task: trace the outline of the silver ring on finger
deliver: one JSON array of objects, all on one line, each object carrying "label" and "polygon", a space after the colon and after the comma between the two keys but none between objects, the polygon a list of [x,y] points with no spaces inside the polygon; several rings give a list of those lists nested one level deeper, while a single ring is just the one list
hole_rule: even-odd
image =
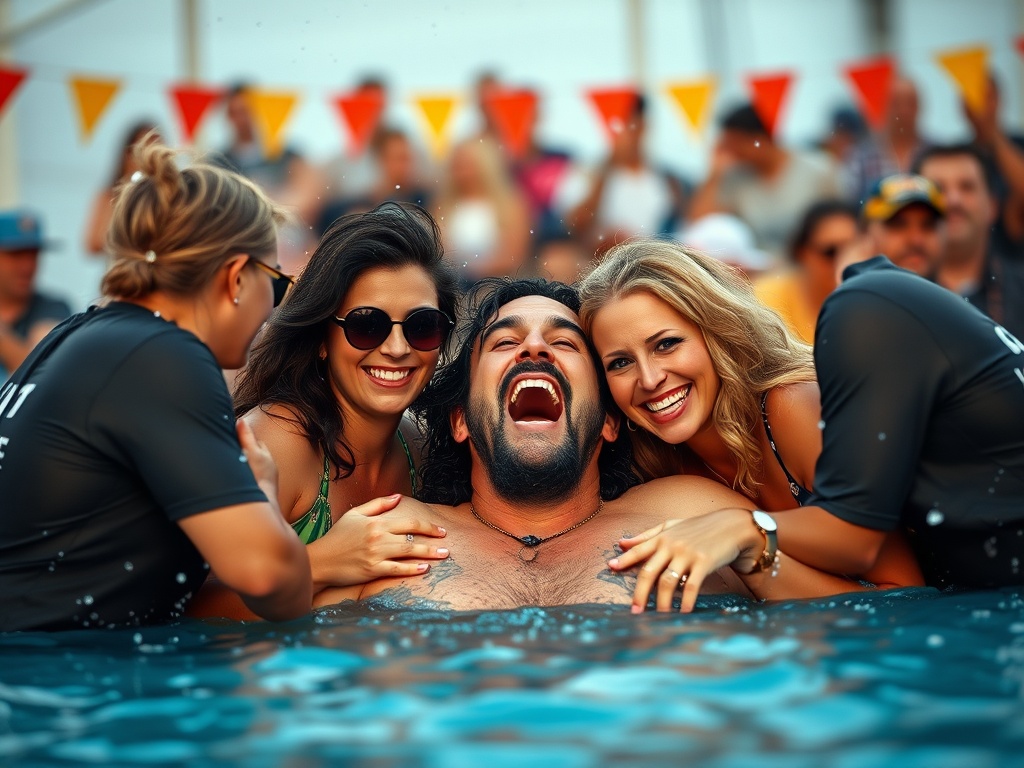
[{"label": "silver ring on finger", "polygon": [[414,535],[410,533],[406,533],[406,538],[407,542],[413,542],[414,540]]},{"label": "silver ring on finger", "polygon": [[682,588],[686,583],[688,579],[688,575],[687,574],[683,574],[680,578],[679,580],[679,584]]},{"label": "silver ring on finger", "polygon": [[672,578],[677,580],[680,579],[680,574],[674,571],[669,571],[669,573],[672,577]]}]

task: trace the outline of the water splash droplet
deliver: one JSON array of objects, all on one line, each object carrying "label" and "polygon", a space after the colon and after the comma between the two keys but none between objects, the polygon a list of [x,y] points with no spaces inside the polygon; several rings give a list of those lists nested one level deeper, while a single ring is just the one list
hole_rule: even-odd
[{"label": "water splash droplet", "polygon": [[93,596],[89,595],[85,595],[82,599],[82,603],[86,605],[90,605],[93,604],[94,600]]},{"label": "water splash droplet", "polygon": [[130,561],[126,561],[123,566],[125,570],[131,572],[134,568],[134,564]]},{"label": "water splash droplet", "polygon": [[935,526],[942,524],[944,521],[944,515],[939,509],[930,509],[926,516],[926,521],[928,525]]},{"label": "water splash droplet", "polygon": [[824,430],[826,424],[824,420],[819,420],[817,426],[819,430]]},{"label": "water splash droplet", "polygon": [[886,433],[882,432],[881,432],[879,433],[878,434],[878,441],[882,441],[886,440]]},{"label": "water splash droplet", "polygon": [[176,581],[180,584],[184,584],[187,579],[186,574],[180,571],[176,576]]}]

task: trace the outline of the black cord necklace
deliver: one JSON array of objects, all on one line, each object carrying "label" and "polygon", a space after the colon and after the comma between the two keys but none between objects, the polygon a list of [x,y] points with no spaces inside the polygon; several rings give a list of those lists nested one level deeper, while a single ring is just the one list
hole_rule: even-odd
[{"label": "black cord necklace", "polygon": [[[518,556],[521,561],[529,563],[537,559],[539,552],[539,545],[543,543],[559,537],[580,527],[594,518],[600,513],[603,507],[603,500],[599,499],[598,507],[595,511],[571,526],[559,532],[543,538],[533,535],[517,536],[487,521],[478,514],[471,501],[470,510],[474,517],[486,526],[502,534],[518,541],[523,545],[518,552]],[[533,554],[528,557],[523,554]]]}]

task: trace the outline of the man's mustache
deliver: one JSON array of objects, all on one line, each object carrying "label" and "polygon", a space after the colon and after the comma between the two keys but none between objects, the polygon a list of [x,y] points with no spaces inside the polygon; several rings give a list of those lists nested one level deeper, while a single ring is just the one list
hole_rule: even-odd
[{"label": "man's mustache", "polygon": [[524,361],[515,365],[503,378],[499,386],[499,393],[503,403],[507,399],[508,391],[513,380],[520,375],[528,373],[545,373],[556,380],[565,397],[567,403],[571,401],[571,386],[563,374],[550,362]]}]

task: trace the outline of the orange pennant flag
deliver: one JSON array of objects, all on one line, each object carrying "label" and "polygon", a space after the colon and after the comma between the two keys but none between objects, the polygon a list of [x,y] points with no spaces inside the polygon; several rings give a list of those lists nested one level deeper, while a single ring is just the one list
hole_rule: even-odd
[{"label": "orange pennant flag", "polygon": [[492,119],[501,141],[512,158],[521,158],[529,147],[533,128],[536,119],[538,98],[535,92],[525,90],[502,90],[487,97],[484,105]]},{"label": "orange pennant flag", "polygon": [[258,89],[247,89],[246,98],[257,124],[259,134],[264,151],[268,157],[277,157],[284,149],[283,137],[283,129],[298,99],[294,93],[281,91],[269,91]]},{"label": "orange pennant flag", "polygon": [[456,96],[445,95],[418,96],[414,100],[421,112],[426,122],[435,155],[440,155],[444,148],[446,133],[451,117],[459,100]]},{"label": "orange pennant flag", "polygon": [[27,76],[27,70],[0,66],[0,113],[1,115],[5,105],[9,99]]},{"label": "orange pennant flag", "polygon": [[220,89],[188,84],[180,84],[171,87],[169,92],[176,109],[184,139],[189,143],[193,142],[196,129],[209,108],[224,96],[224,90]]},{"label": "orange pennant flag", "polygon": [[82,140],[89,140],[96,125],[120,87],[120,81],[77,77],[70,80],[70,84],[78,111]]},{"label": "orange pennant flag", "polygon": [[615,89],[592,89],[586,93],[601,117],[603,127],[610,141],[626,126],[635,113],[639,96],[638,92],[633,88],[619,88]]},{"label": "orange pennant flag", "polygon": [[844,71],[852,83],[861,111],[869,125],[877,131],[882,128],[886,118],[892,82],[895,72],[895,64],[889,56],[883,56],[847,66]]},{"label": "orange pennant flag", "polygon": [[967,48],[937,54],[936,59],[958,85],[962,98],[973,112],[980,113],[984,111],[987,92],[988,49],[984,47]]},{"label": "orange pennant flag", "polygon": [[793,78],[790,73],[781,73],[772,75],[750,77],[748,81],[751,91],[751,97],[753,108],[765,126],[769,136],[774,136],[783,105]]},{"label": "orange pennant flag", "polygon": [[333,102],[350,133],[351,139],[349,146],[349,155],[356,156],[363,152],[377,127],[384,107],[384,98],[380,93],[356,91],[350,94],[336,97]]},{"label": "orange pennant flag", "polygon": [[706,124],[716,86],[714,78],[710,77],[700,80],[671,84],[667,85],[667,92],[680,109],[687,122],[694,132],[698,135],[702,133]]}]

